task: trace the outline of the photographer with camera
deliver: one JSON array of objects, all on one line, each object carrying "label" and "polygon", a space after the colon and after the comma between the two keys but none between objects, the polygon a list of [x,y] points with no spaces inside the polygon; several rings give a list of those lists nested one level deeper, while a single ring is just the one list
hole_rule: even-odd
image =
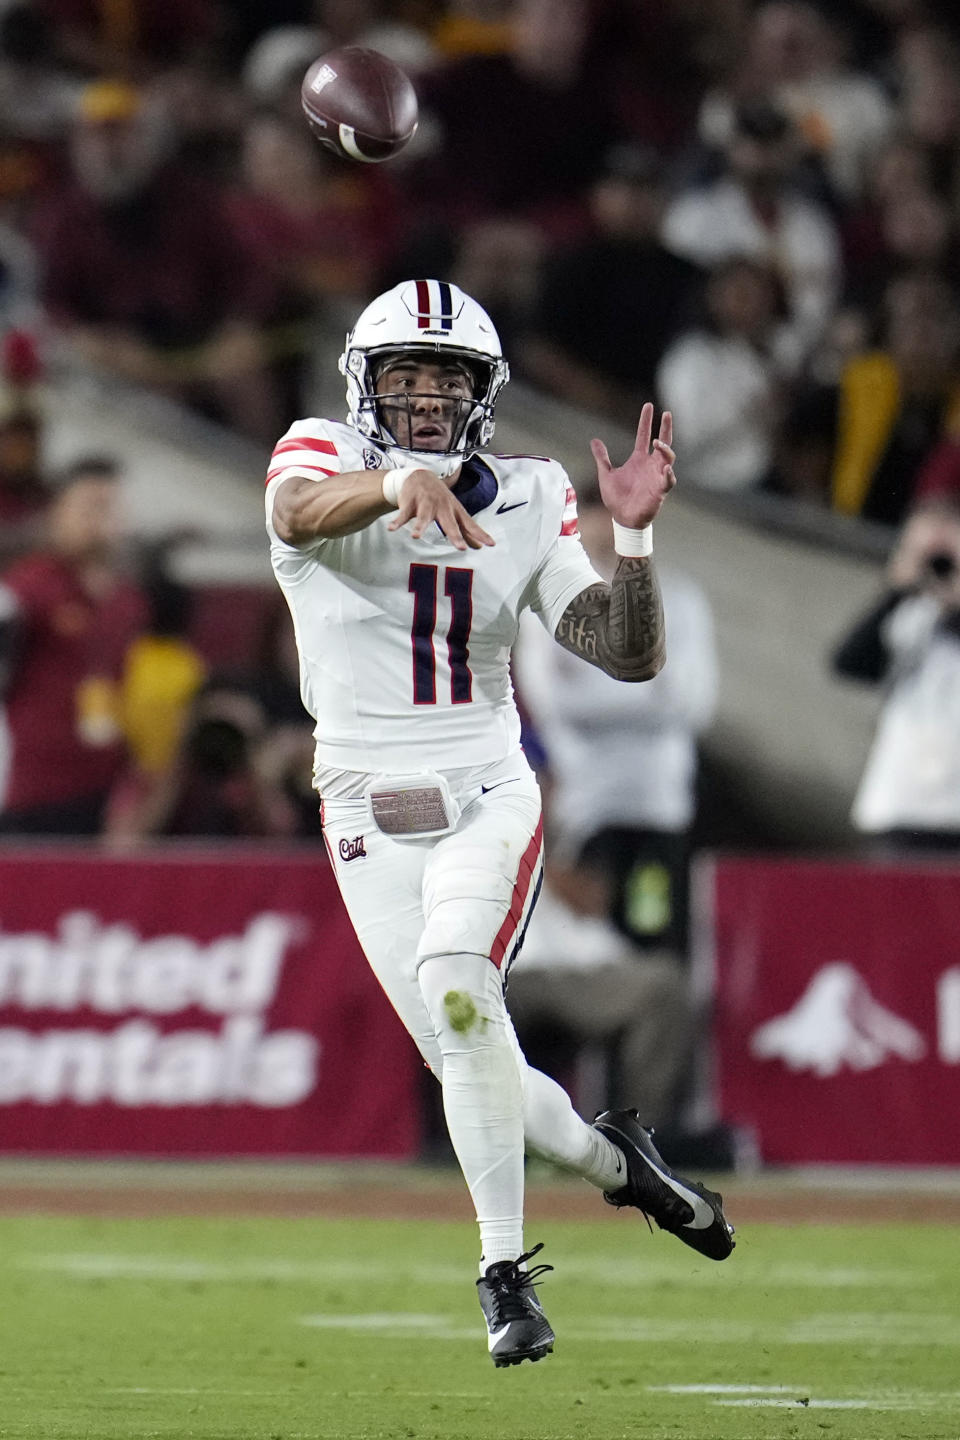
[{"label": "photographer with camera", "polygon": [[887,692],[865,769],[854,801],[851,818],[857,830],[886,841],[893,848],[951,849],[960,846],[960,507],[941,498],[918,505],[906,522],[887,567],[887,589],[878,604],[843,637],[832,657],[834,671],[845,677],[870,684],[885,683]]}]

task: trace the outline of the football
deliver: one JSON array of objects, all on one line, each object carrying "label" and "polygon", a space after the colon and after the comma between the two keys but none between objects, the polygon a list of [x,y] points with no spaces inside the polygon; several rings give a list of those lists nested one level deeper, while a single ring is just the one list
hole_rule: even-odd
[{"label": "football", "polygon": [[411,80],[397,64],[375,50],[347,45],[331,51],[317,59],[307,70],[301,89],[302,108],[313,133],[321,143],[343,157],[365,163],[382,162],[397,154],[412,139],[418,124],[418,101]]}]

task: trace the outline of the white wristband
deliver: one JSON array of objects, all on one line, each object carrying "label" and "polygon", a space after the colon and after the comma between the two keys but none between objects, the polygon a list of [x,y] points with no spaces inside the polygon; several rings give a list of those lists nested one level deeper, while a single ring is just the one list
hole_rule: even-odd
[{"label": "white wristband", "polygon": [[651,555],[653,547],[652,532],[652,524],[639,529],[626,527],[613,520],[614,550],[621,557],[645,557]]},{"label": "white wristband", "polygon": [[385,471],[382,480],[382,490],[384,498],[393,508],[398,508],[400,501],[400,491],[407,478],[416,471],[424,467],[416,464],[410,464],[399,468]]}]

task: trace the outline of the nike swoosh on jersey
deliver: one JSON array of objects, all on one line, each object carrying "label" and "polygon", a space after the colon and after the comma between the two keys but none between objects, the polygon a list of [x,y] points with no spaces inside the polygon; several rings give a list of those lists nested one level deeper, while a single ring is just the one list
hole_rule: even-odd
[{"label": "nike swoosh on jersey", "polygon": [[512,778],[497,783],[493,785],[481,785],[481,793],[484,794],[488,793],[494,789],[508,783],[513,783]]},{"label": "nike swoosh on jersey", "polygon": [[528,503],[527,501],[522,501],[509,504],[501,504],[497,509],[496,513],[501,514],[520,508]]}]

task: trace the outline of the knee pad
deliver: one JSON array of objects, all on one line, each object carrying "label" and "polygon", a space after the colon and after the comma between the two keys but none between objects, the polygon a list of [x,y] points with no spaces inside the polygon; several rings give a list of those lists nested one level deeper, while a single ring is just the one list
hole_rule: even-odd
[{"label": "knee pad", "polygon": [[441,848],[432,856],[424,874],[423,899],[425,927],[416,951],[418,960],[461,953],[489,956],[504,917],[510,906],[514,887],[513,858],[505,842],[501,853],[497,846],[486,848],[474,845]]},{"label": "knee pad", "polygon": [[425,1004],[435,1027],[441,1051],[490,1048],[510,1043],[509,1024],[498,974],[489,959],[467,954],[428,959],[419,966],[418,977]]},{"label": "knee pad", "polygon": [[492,957],[497,967],[514,953],[537,896],[542,872],[541,830],[538,824],[531,832],[528,814],[520,822],[515,813],[487,815],[472,830],[441,841],[427,862],[422,880],[422,902],[425,925],[417,950],[418,963],[430,957],[462,953]]}]

